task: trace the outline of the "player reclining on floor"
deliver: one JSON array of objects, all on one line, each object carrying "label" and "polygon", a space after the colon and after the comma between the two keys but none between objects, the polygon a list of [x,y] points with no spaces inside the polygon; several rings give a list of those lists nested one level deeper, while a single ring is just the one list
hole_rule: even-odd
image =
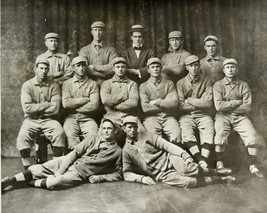
[{"label": "player reclining on floor", "polygon": [[121,159],[121,148],[119,147],[114,139],[114,135],[116,130],[114,124],[111,120],[107,119],[103,121],[103,130],[101,136],[95,135],[89,136],[76,146],[74,150],[65,156],[51,160],[43,164],[39,164],[31,166],[28,171],[22,172],[17,174],[11,178],[7,177],[1,180],[2,192],[10,186],[17,187],[27,184],[34,187],[49,189],[54,189],[62,187],[68,187],[78,185],[86,182],[95,183],[107,181],[116,181],[122,179],[121,168],[122,170]]},{"label": "player reclining on floor", "polygon": [[137,117],[129,116],[123,120],[124,130],[127,136],[125,144],[123,148],[123,173],[125,181],[134,182],[138,182],[149,185],[154,185],[156,180],[170,185],[174,185],[180,187],[194,187],[212,183],[230,183],[236,180],[233,176],[229,176],[229,172],[225,171],[218,171],[214,169],[203,168],[193,161],[190,155],[183,149],[169,142],[155,134],[147,132],[137,132],[138,124]]}]

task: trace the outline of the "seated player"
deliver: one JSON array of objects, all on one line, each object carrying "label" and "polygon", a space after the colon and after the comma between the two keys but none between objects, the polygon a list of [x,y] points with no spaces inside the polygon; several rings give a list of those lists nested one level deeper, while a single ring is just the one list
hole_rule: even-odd
[{"label": "seated player", "polygon": [[217,111],[215,119],[215,150],[217,158],[217,169],[224,168],[223,160],[225,148],[228,142],[228,137],[231,131],[232,130],[236,131],[240,136],[248,150],[250,164],[249,169],[252,174],[258,177],[264,177],[264,174],[258,169],[257,164],[257,155],[262,141],[253,126],[246,114],[251,110],[251,101],[252,103],[251,91],[247,83],[241,80],[237,77],[238,69],[238,64],[235,59],[231,58],[232,59],[226,59],[223,63],[223,70],[225,77],[221,80],[216,82],[213,87],[214,101],[215,107]]},{"label": "seated player", "polygon": [[74,71],[74,77],[70,79],[65,81],[62,86],[62,104],[65,109],[66,116],[63,127],[67,138],[68,147],[69,151],[73,150],[78,143],[80,143],[81,138],[87,137],[89,135],[93,134],[97,134],[98,126],[94,118],[99,105],[99,87],[96,82],[88,78],[86,74],[86,59],[80,56],[73,58],[72,63],[72,67]]},{"label": "seated player", "polygon": [[136,115],[137,108],[139,100],[138,87],[137,83],[131,80],[126,76],[127,70],[127,64],[126,60],[122,57],[115,57],[112,62],[112,69],[115,74],[111,79],[104,81],[101,87],[100,93],[102,102],[104,104],[106,112],[103,117],[105,118],[112,119],[116,124],[120,128],[116,134],[116,139],[119,145],[123,146],[125,139],[125,135],[122,129],[121,130],[122,124],[122,119],[128,115]]},{"label": "seated player", "polygon": [[65,137],[64,132],[60,123],[56,119],[59,112],[61,99],[60,90],[59,86],[56,82],[48,80],[49,64],[46,58],[38,57],[35,64],[35,77],[25,82],[22,87],[21,92],[21,101],[25,119],[22,125],[18,135],[17,142],[17,147],[20,153],[23,165],[26,171],[31,164],[30,157],[31,148],[34,144],[34,139],[42,134],[52,143],[53,157],[58,157],[62,156],[65,146]]},{"label": "seated player", "polygon": [[150,77],[147,81],[140,85],[140,94],[141,106],[144,113],[144,119],[143,123],[145,127],[148,131],[153,132],[159,135],[159,136],[163,136],[163,132],[166,135],[170,142],[176,143],[180,143],[180,130],[178,122],[174,116],[177,110],[177,106],[178,102],[176,89],[174,83],[170,80],[161,77],[161,72],[162,66],[161,62],[159,58],[150,58],[147,63],[147,67]]},{"label": "seated player", "polygon": [[[177,82],[177,88],[179,104],[179,108],[181,115],[179,120],[182,134],[182,142],[189,151],[193,156],[196,161],[203,167],[207,167],[208,165],[207,161],[209,157],[214,138],[214,125],[212,117],[210,115],[210,110],[212,107],[212,82],[206,78],[201,75],[199,59],[196,55],[191,55],[185,59],[186,68],[189,72],[187,76]],[[195,134],[195,129],[199,129],[200,143],[200,151]]]}]

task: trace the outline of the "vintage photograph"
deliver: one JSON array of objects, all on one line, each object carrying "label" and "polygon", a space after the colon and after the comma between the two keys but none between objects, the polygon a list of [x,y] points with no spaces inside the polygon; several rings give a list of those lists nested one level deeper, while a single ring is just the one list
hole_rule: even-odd
[{"label": "vintage photograph", "polygon": [[1,212],[8,213],[144,213],[262,213],[266,212],[267,182],[267,95],[267,1],[260,0],[27,0],[1,0]]}]

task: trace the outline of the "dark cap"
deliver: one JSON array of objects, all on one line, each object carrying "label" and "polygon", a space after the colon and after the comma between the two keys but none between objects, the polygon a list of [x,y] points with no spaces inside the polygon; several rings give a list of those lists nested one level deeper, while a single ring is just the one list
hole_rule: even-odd
[{"label": "dark cap", "polygon": [[46,34],[45,36],[45,40],[50,38],[54,38],[59,39],[59,35],[56,33],[51,32],[51,33]]},{"label": "dark cap", "polygon": [[144,29],[142,25],[138,24],[132,26],[130,31],[131,33],[134,32],[144,32]]}]

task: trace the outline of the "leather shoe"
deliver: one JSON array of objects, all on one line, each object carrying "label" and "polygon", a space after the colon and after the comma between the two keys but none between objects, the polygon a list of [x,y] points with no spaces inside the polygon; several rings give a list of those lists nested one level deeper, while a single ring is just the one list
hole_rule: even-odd
[{"label": "leather shoe", "polygon": [[7,187],[11,185],[11,181],[9,177],[4,177],[6,178],[1,179],[1,192],[3,192]]},{"label": "leather shoe", "polygon": [[231,184],[236,181],[236,178],[232,176],[223,176],[225,177],[220,177],[220,180],[224,183]]},{"label": "leather shoe", "polygon": [[229,168],[227,168],[223,167],[223,168],[216,169],[218,175],[221,176],[226,176],[231,174],[232,172],[233,171]]}]

